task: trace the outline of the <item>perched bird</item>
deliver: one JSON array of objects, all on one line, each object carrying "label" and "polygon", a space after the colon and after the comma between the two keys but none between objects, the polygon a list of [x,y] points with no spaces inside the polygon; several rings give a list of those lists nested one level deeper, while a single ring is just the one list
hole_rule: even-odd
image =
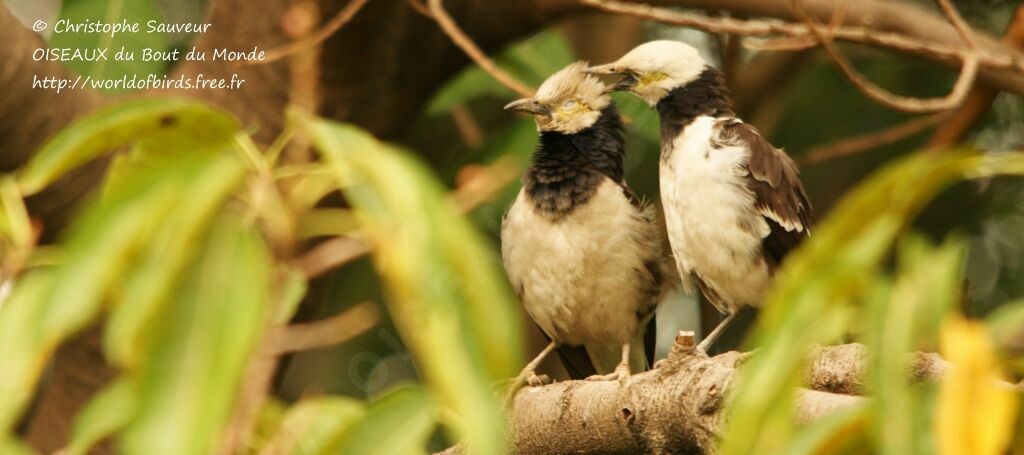
[{"label": "perched bird", "polygon": [[584,73],[587,64],[577,61],[549,77],[539,88],[535,97],[510,102],[504,109],[533,114],[540,137],[539,144],[522,179],[523,187],[503,219],[501,234],[503,262],[511,282],[529,314],[550,341],[548,347],[524,369],[522,376],[531,384],[537,384],[536,367],[550,351],[557,348],[568,373],[574,378],[624,380],[633,371],[642,371],[653,361],[654,315],[665,278],[667,252],[660,237],[657,216],[652,206],[640,201],[624,180],[622,122],[606,86],[595,77]]},{"label": "perched bird", "polygon": [[786,153],[770,144],[755,128],[736,117],[721,72],[707,64],[693,47],[676,41],[653,41],[638,46],[615,62],[590,68],[591,74],[616,74],[624,77],[614,86],[618,90],[628,90],[659,111],[661,128],[660,191],[671,247],[681,278],[698,288],[715,307],[727,316],[698,346],[704,353],[743,307],[758,307],[763,300],[773,274],[784,258],[809,232],[813,222],[810,203],[799,179],[796,165]]}]

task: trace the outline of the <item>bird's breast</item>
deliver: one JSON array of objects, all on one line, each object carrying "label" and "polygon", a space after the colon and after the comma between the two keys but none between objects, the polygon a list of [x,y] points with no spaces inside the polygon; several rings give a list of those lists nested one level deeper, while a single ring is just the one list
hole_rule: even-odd
[{"label": "bird's breast", "polygon": [[588,201],[565,216],[552,218],[531,204],[525,192],[521,192],[504,219],[501,236],[503,260],[511,282],[519,294],[528,313],[547,335],[560,342],[574,345],[600,343],[624,343],[630,341],[652,312],[657,299],[651,295],[651,278],[644,261],[662,256],[656,225],[651,217],[632,205],[616,183],[607,178]]},{"label": "bird's breast", "polygon": [[754,207],[754,196],[745,182],[745,165],[750,153],[742,146],[730,146],[716,148],[712,146],[715,118],[704,116],[697,119],[681,131],[675,139],[667,143],[669,158],[660,162],[660,186],[671,248],[681,275],[685,277],[695,273],[725,301],[718,305],[737,306],[759,304],[769,277],[768,269],[761,255],[761,242],[769,227]]}]

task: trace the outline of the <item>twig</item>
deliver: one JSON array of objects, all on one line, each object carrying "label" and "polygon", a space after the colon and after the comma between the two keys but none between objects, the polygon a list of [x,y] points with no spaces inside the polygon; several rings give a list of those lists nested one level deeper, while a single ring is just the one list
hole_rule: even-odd
[{"label": "twig", "polygon": [[369,0],[351,0],[345,7],[322,28],[317,32],[308,36],[285,45],[267,51],[263,60],[248,62],[250,64],[267,64],[281,59],[307,48],[318,45],[340,29],[354,17]]},{"label": "twig", "polygon": [[497,66],[457,25],[444,9],[440,0],[428,0],[429,11],[439,25],[455,44],[459,47],[479,66],[486,72],[503,85],[522,96],[531,96],[534,92],[524,84]]},{"label": "twig", "polygon": [[433,17],[430,11],[427,6],[423,4],[421,0],[407,0],[407,2],[415,11],[424,16],[428,18],[433,19]]},{"label": "twig", "polygon": [[368,253],[370,249],[364,240],[349,236],[340,236],[324,241],[295,260],[292,264],[308,279],[312,279],[343,265]]},{"label": "twig", "polygon": [[[745,47],[752,50],[769,51],[799,51],[808,49],[818,46],[814,36],[800,36],[785,37],[762,40],[749,40],[744,42]],[[841,3],[838,8],[834,11],[829,24],[829,32],[834,34],[836,29],[842,25],[849,8],[849,3]]]},{"label": "twig", "polygon": [[[975,125],[990,108],[996,96],[998,91],[984,84],[978,84],[972,90],[965,101],[947,121],[934,132],[927,145],[926,150],[934,150],[952,146],[962,142]],[[1005,31],[1002,41],[1008,45],[1018,49],[1024,48],[1024,5],[1018,6]]]},{"label": "twig", "polygon": [[[891,108],[910,113],[924,113],[951,109],[960,105],[973,84],[978,70],[978,54],[972,53],[963,58],[960,74],[952,90],[946,96],[935,98],[922,98],[908,97],[894,94],[872,82],[856,70],[850,62],[835,46],[831,32],[820,29],[805,12],[801,0],[792,0],[793,8],[798,17],[804,20],[815,37],[847,79],[866,96],[875,101]],[[976,46],[972,32],[968,27],[965,32],[961,27],[962,19],[950,5],[948,9],[944,7],[950,20],[961,34],[963,39],[973,51]],[[941,4],[946,4],[949,0],[937,0]]]},{"label": "twig", "polygon": [[[317,112],[319,103],[318,88],[320,77],[320,66],[319,61],[320,49],[316,41],[311,44],[293,48],[292,52],[283,55],[294,55],[289,61],[290,88],[289,93],[289,101],[299,109],[311,115]],[[282,24],[286,34],[298,43],[304,42],[316,36],[313,32],[315,24],[320,21],[320,12],[318,4],[315,0],[292,0],[292,5],[286,12],[286,17]],[[293,164],[310,162],[313,156],[308,138],[303,135],[298,135],[287,145],[284,158],[286,162]],[[360,0],[353,0],[354,3]]]},{"label": "twig", "polygon": [[[777,20],[742,20],[729,17],[712,17],[696,13],[678,11],[636,3],[628,3],[615,0],[580,0],[584,4],[611,13],[628,15],[671,25],[691,27],[710,33],[723,33],[750,36],[771,36],[780,35],[813,41],[814,37],[808,25]],[[980,65],[993,68],[1007,69],[1024,74],[1024,60],[1013,55],[999,54],[963,46],[952,46],[937,42],[921,40],[902,34],[867,28],[843,25],[835,27],[829,34],[834,40],[869,44],[946,61],[951,60],[963,61],[973,54]],[[795,38],[791,44],[798,42]]]},{"label": "twig", "polygon": [[475,149],[479,147],[483,142],[484,138],[484,134],[478,122],[474,117],[472,112],[463,104],[455,104],[450,110],[450,114],[464,143],[470,148]]},{"label": "twig", "polygon": [[895,142],[918,133],[940,123],[951,116],[950,112],[941,112],[927,116],[915,118],[888,128],[846,138],[830,143],[815,147],[804,155],[800,160],[804,164],[818,163],[841,157],[855,154]]},{"label": "twig", "polygon": [[459,185],[449,196],[454,200],[457,207],[464,212],[469,212],[474,208],[498,195],[502,189],[519,176],[521,164],[515,159],[506,154],[493,163],[487,166],[475,166],[471,168],[467,165],[459,174]]},{"label": "twig", "polygon": [[369,302],[361,302],[332,317],[317,321],[274,328],[267,335],[269,339],[269,352],[273,355],[281,355],[289,353],[327,347],[343,343],[363,333],[377,324],[380,320],[380,312],[376,304]]}]

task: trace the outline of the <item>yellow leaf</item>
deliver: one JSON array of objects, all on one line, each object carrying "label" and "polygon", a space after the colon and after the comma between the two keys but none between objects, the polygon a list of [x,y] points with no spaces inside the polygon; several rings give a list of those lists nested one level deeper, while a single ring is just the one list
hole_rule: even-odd
[{"label": "yellow leaf", "polygon": [[997,379],[1001,376],[989,334],[983,324],[966,320],[959,316],[952,316],[944,322],[940,336],[941,354],[954,365],[942,380],[936,410],[935,421],[938,453],[943,454],[971,454],[982,455],[1003,453],[1011,440],[1015,418],[1017,397],[1010,388],[1001,386]]}]

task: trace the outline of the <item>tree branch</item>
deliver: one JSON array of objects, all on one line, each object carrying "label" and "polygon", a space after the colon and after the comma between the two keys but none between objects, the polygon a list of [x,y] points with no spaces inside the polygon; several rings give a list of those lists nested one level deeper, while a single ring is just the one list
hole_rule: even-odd
[{"label": "tree branch", "polygon": [[914,118],[878,131],[872,131],[863,134],[845,138],[815,147],[806,153],[800,160],[804,164],[813,164],[874,149],[878,147],[896,142],[926,130],[942,122],[950,117],[950,112],[941,112],[927,116]]},{"label": "tree branch", "polygon": [[[1024,55],[987,34],[975,32],[977,51],[965,46],[955,27],[937,15],[907,3],[895,2],[851,1],[842,3],[847,10],[842,16],[842,23],[828,31],[835,40],[861,43],[898,51],[956,67],[973,55],[978,59],[980,79],[998,89],[1024,95]],[[691,27],[713,33],[725,33],[749,36],[784,36],[813,41],[812,31],[806,24],[773,20],[740,20],[728,17],[710,17],[705,15],[666,9],[640,3],[609,0],[581,0],[584,4],[617,14],[625,14],[669,24]],[[723,10],[751,16],[765,16],[786,21],[799,21],[787,0],[652,0],[654,4]],[[827,0],[805,0],[803,4],[807,17],[818,23],[829,23],[834,16],[838,3]]]},{"label": "tree branch", "polygon": [[[927,148],[933,150],[950,147],[962,142],[977,123],[990,108],[998,92],[994,89],[985,84],[978,84],[972,90],[965,101],[956,112],[939,127],[928,141]],[[1019,5],[1016,10],[1003,37],[1003,42],[1016,49],[1024,49],[1024,5]]]},{"label": "tree branch", "polygon": [[959,106],[974,83],[978,68],[978,56],[975,52],[976,44],[973,33],[956,11],[946,0],[938,0],[972,53],[963,56],[960,73],[949,95],[937,98],[913,98],[894,94],[872,82],[856,70],[850,62],[833,43],[832,31],[820,29],[806,13],[800,0],[792,0],[795,10],[811,31],[816,41],[820,43],[842,73],[856,88],[869,98],[885,106],[905,112],[920,113],[948,110]]},{"label": "tree branch", "polygon": [[264,64],[272,62],[291,55],[304,49],[318,45],[335,33],[355,16],[368,0],[351,0],[344,8],[317,32],[283,46],[269,50],[265,55],[264,61],[249,62],[249,64]]},{"label": "tree branch", "polygon": [[[615,453],[683,453],[712,451],[721,434],[726,416],[725,398],[737,381],[739,368],[748,354],[731,352],[708,358],[695,353],[691,343],[676,343],[667,360],[651,371],[633,375],[622,387],[615,381],[566,381],[544,386],[524,388],[517,393],[510,410],[511,446],[515,454]],[[806,373],[805,388],[799,389],[796,398],[796,418],[803,423],[812,422],[832,412],[859,404],[862,400],[867,352],[865,345],[855,344],[821,347],[812,352]],[[924,381],[939,379],[948,369],[950,365],[935,354],[915,353],[908,358],[908,370],[913,380]]]},{"label": "tree branch", "polygon": [[448,13],[444,9],[441,0],[428,0],[428,7],[431,14],[445,33],[449,36],[456,45],[460,48],[482,69],[502,84],[521,96],[532,96],[533,91],[523,83],[497,66],[458,26]]},{"label": "tree branch", "polygon": [[361,302],[336,315],[324,319],[311,322],[295,324],[273,328],[267,335],[270,348],[271,355],[281,355],[293,352],[316,349],[338,345],[363,333],[377,324],[381,316],[377,305],[371,302]]}]

